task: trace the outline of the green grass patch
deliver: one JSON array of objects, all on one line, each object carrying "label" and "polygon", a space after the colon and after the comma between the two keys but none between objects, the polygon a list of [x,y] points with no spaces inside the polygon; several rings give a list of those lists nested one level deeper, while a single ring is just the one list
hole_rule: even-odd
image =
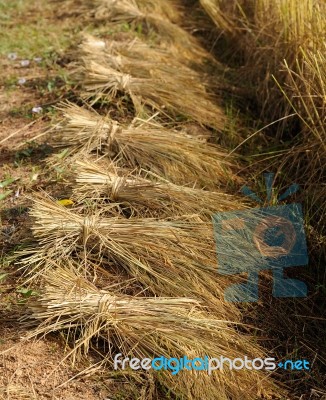
[{"label": "green grass patch", "polygon": [[[71,44],[71,28],[68,27],[58,30],[58,21],[51,21],[51,11],[50,6],[46,1],[42,0],[29,2],[25,0],[7,1],[0,0],[0,54],[5,55],[16,52],[19,58],[28,58],[37,57],[50,58],[52,54],[64,51]],[[36,18],[41,7],[44,18]]]}]

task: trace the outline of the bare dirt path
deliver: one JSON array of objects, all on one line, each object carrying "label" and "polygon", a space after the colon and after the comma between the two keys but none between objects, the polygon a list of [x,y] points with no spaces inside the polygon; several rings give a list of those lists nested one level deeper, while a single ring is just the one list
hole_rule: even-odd
[{"label": "bare dirt path", "polygon": [[28,289],[20,286],[20,272],[8,267],[11,253],[22,245],[22,240],[28,238],[29,220],[27,214],[29,203],[25,196],[37,188],[50,189],[54,185],[56,177],[47,173],[43,159],[52,150],[33,139],[44,130],[54,112],[51,106],[69,93],[70,87],[65,74],[62,56],[78,29],[78,22],[72,17],[58,19],[56,5],[43,0],[24,1],[0,2],[0,246],[0,399],[91,399],[106,399],[106,391],[103,385],[83,378],[68,382],[72,378],[88,365],[83,365],[73,369],[70,364],[63,362],[65,345],[57,338],[48,338],[35,341],[20,342],[25,333],[18,322],[25,300],[23,291]]}]

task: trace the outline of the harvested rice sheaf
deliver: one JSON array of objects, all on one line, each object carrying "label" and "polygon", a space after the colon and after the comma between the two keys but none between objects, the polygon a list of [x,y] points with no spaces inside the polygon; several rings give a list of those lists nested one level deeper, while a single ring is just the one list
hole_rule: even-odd
[{"label": "harvested rice sheaf", "polygon": [[176,7],[176,2],[168,0],[97,0],[96,3],[95,19],[121,21],[132,20],[145,17],[149,13],[158,16],[156,17],[165,19],[175,23],[180,21],[181,17],[180,7]]},{"label": "harvested rice sheaf", "polygon": [[[205,79],[205,67],[199,62],[202,60],[188,60],[172,46],[167,47],[140,40],[137,36],[130,38],[130,34],[120,37],[118,41],[111,38],[98,37],[87,34],[84,34],[82,43],[79,45],[81,58],[95,59],[99,62],[105,62],[116,68],[138,75],[150,75],[151,69],[166,68],[166,65],[175,67],[183,71],[185,75],[191,76],[202,83]],[[216,84],[222,78],[216,74],[215,78]],[[214,60],[214,65],[218,65],[217,60]],[[224,68],[221,73],[222,76]]]},{"label": "harvested rice sheaf", "polygon": [[197,214],[202,220],[211,220],[213,214],[217,212],[246,208],[246,203],[241,199],[221,191],[215,192],[184,186],[176,185],[163,178],[150,174],[145,178],[141,173],[133,173],[129,170],[116,167],[114,163],[102,160],[98,162],[81,155],[74,166],[74,170],[76,174],[76,185],[74,189],[74,199],[79,202],[87,200],[102,202],[108,200],[121,203],[123,207],[130,207],[139,215],[163,218],[187,214]]},{"label": "harvested rice sheaf", "polygon": [[207,143],[178,131],[166,128],[153,122],[148,123],[144,122],[127,126],[122,125],[108,117],[99,115],[96,112],[71,104],[60,107],[64,114],[63,128],[61,134],[54,136],[53,143],[59,145],[72,146],[87,153],[107,154],[116,161],[117,165],[137,170],[141,169],[149,171],[169,179],[174,183],[198,184],[202,187],[209,188],[215,187],[220,184],[226,184],[232,179],[237,182],[238,180],[233,172],[236,168],[233,163],[233,158],[228,157],[226,153],[219,146]]},{"label": "harvested rice sheaf", "polygon": [[200,74],[189,68],[177,58],[173,57],[169,52],[147,46],[138,42],[125,44],[124,48],[113,42],[108,45],[103,41],[97,40],[91,37],[87,37],[82,46],[83,62],[82,74],[80,78],[82,85],[86,91],[85,98],[92,98],[93,105],[99,100],[115,98],[119,92],[130,95],[136,109],[142,104],[168,114],[183,116],[218,130],[222,131],[224,127],[226,118],[224,113],[214,97],[209,95],[204,84],[204,77]]},{"label": "harvested rice sheaf", "polygon": [[220,107],[212,102],[203,85],[195,79],[193,75],[172,65],[158,66],[150,72],[151,76],[143,76],[148,74],[143,69],[138,75],[121,72],[115,69],[108,63],[101,64],[94,60],[87,59],[84,68],[84,77],[82,83],[85,90],[84,98],[91,100],[92,104],[104,100],[108,101],[116,98],[121,93],[129,95],[134,105],[136,110],[141,110],[143,104],[152,109],[157,110],[171,117],[183,117],[215,129],[221,133],[225,125],[226,118]]},{"label": "harvested rice sheaf", "polygon": [[125,218],[118,214],[108,217],[102,217],[103,210],[70,210],[51,200],[34,199],[35,204],[30,215],[36,219],[32,228],[35,239],[39,242],[37,247],[23,252],[25,257],[22,262],[26,270],[26,275],[34,279],[45,270],[53,268],[49,260],[66,260],[68,256],[78,260],[82,264],[89,260],[97,260],[98,264],[110,271],[113,266],[117,266],[131,278],[137,280],[143,288],[158,296],[189,296],[204,300],[207,307],[214,313],[226,318],[226,316],[236,319],[239,313],[234,304],[224,302],[223,295],[227,280],[217,274],[216,255],[212,224],[201,220],[195,216],[176,217],[165,220],[146,218]]},{"label": "harvested rice sheaf", "polygon": [[[124,357],[153,358],[161,356],[179,359],[186,355],[191,359],[198,357],[227,357],[231,359],[248,357],[252,359],[263,356],[261,349],[242,334],[238,333],[229,322],[217,319],[206,313],[198,302],[187,298],[168,298],[164,297],[146,298],[118,294],[114,285],[102,291],[71,268],[66,267],[55,270],[45,276],[46,284],[45,289],[39,298],[30,305],[31,318],[41,323],[32,336],[60,330],[68,330],[73,341],[74,346],[70,355],[75,357],[95,348],[97,353],[102,355],[105,361],[112,365],[114,356],[119,353]],[[212,399],[233,400],[269,398],[273,394],[280,399],[283,390],[276,387],[267,374],[257,370],[231,370],[226,367],[223,371],[217,370],[208,375],[207,371],[181,371],[176,375],[164,370],[154,373],[155,382],[176,395],[190,399]],[[102,348],[100,343],[106,343]]]},{"label": "harvested rice sheaf", "polygon": [[142,26],[143,31],[147,31],[149,35],[154,32],[157,41],[174,55],[178,57],[182,57],[186,60],[191,60],[195,62],[202,62],[211,57],[192,35],[175,23],[180,22],[185,16],[185,12],[177,2],[166,0],[153,1],[135,0],[99,0],[95,13],[95,19],[105,23],[123,23],[127,22],[133,24],[137,27]]}]

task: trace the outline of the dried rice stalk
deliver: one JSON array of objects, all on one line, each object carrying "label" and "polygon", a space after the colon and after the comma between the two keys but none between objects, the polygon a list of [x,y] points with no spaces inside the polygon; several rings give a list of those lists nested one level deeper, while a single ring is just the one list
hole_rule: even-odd
[{"label": "dried rice stalk", "polygon": [[105,58],[105,56],[119,56],[119,55],[130,58],[134,61],[151,61],[174,62],[179,65],[181,65],[179,61],[173,59],[170,52],[157,46],[154,47],[148,43],[136,37],[131,41],[128,36],[128,41],[122,40],[117,41],[110,38],[110,40],[105,40],[89,34],[84,34],[82,43],[80,46],[81,54],[84,56],[93,56]]},{"label": "dried rice stalk", "polygon": [[139,77],[150,77],[152,73],[152,68],[164,68],[164,64],[169,64],[184,70],[189,75],[198,79],[198,74],[186,67],[183,60],[178,60],[178,58],[172,57],[170,52],[164,49],[156,47],[152,47],[145,42],[143,42],[136,38],[130,41],[115,41],[113,40],[107,41],[88,35],[84,35],[84,40],[80,46],[81,57],[85,60],[95,60],[101,64],[108,64],[112,67],[123,72],[134,73]]},{"label": "dried rice stalk", "polygon": [[56,12],[59,17],[63,18],[67,18],[67,16],[78,16],[87,21],[92,18],[92,10],[94,9],[94,5],[95,0],[51,0],[56,6]]},{"label": "dried rice stalk", "polygon": [[218,28],[231,35],[238,33],[239,27],[236,23],[236,19],[238,8],[241,10],[241,4],[236,0],[227,1],[223,0],[199,0],[201,5],[217,26]]},{"label": "dried rice stalk", "polygon": [[93,104],[102,99],[114,99],[118,93],[127,93],[131,98],[137,111],[141,111],[140,104],[144,104],[165,114],[171,114],[171,116],[180,115],[222,132],[225,125],[226,117],[221,107],[215,104],[213,97],[208,94],[204,85],[202,76],[173,59],[162,63],[162,59],[156,60],[143,59],[111,54],[106,50],[100,58],[97,52],[84,58],[82,85],[86,91],[85,98],[91,98]]},{"label": "dried rice stalk", "polygon": [[[45,276],[47,283],[44,293],[31,307],[31,317],[42,323],[32,336],[52,332],[56,330],[68,330],[75,339],[74,356],[88,353],[90,348],[96,347],[96,351],[102,354],[105,360],[111,364],[115,354],[121,353],[125,356],[142,358],[160,356],[181,358],[186,354],[189,358],[222,356],[232,358],[248,356],[254,358],[262,355],[261,349],[235,330],[228,322],[215,319],[204,312],[196,301],[185,298],[141,298],[117,294],[113,287],[106,291],[100,291],[92,284],[73,271],[66,268],[57,270]],[[216,399],[216,393],[219,392],[219,399],[252,399],[264,394],[270,394],[276,390],[271,380],[260,371],[249,370],[232,371],[227,368],[223,372],[215,371],[210,376],[204,371],[183,371],[174,376],[168,370],[153,374],[157,381],[178,396],[194,399]],[[107,348],[100,347],[98,338],[107,343]]]},{"label": "dried rice stalk", "polygon": [[30,390],[29,391],[26,387],[19,384],[10,383],[2,387],[0,387],[0,393],[1,399],[20,400],[38,400],[35,394],[34,388],[30,388]]},{"label": "dried rice stalk", "polygon": [[162,1],[126,0],[102,0],[95,14],[96,19],[119,23],[126,22],[138,24],[142,23],[145,29],[152,29],[156,32],[158,37],[161,42],[165,43],[165,47],[179,56],[197,62],[201,62],[205,59],[212,57],[204,50],[193,36],[176,24],[176,22],[180,22],[184,15],[178,11],[178,7],[173,3],[167,0]]},{"label": "dried rice stalk", "polygon": [[69,145],[82,149],[86,153],[94,152],[107,153],[112,157],[116,158],[118,165],[135,169],[142,168],[168,178],[175,183],[182,183],[196,182],[206,187],[215,187],[219,183],[226,183],[231,177],[235,182],[237,178],[231,173],[232,167],[231,162],[226,160],[227,156],[219,147],[202,141],[176,131],[167,129],[157,124],[150,123],[144,123],[136,125],[122,126],[108,117],[99,116],[96,112],[90,111],[72,104],[68,104],[61,107],[65,117],[64,126],[61,137],[55,137],[56,144]]},{"label": "dried rice stalk", "polygon": [[[84,39],[80,47],[82,56],[91,57],[99,61],[105,60],[117,68],[122,67],[122,60],[124,68],[129,63],[130,70],[136,74],[142,73],[145,68],[144,63],[147,65],[151,61],[151,67],[146,66],[146,69],[157,67],[157,63],[161,63],[161,68],[165,66],[163,64],[173,65],[184,71],[184,74],[195,76],[198,81],[203,81],[203,75],[196,74],[194,70],[186,69],[187,61],[181,52],[171,46],[167,47],[155,45],[141,40],[136,36],[131,40],[129,35],[124,38],[117,40],[99,38],[88,34],[84,34]],[[203,68],[192,59],[188,66],[202,72]],[[221,76],[223,76],[224,68],[221,64]],[[134,63],[139,63],[135,68]],[[214,60],[217,67],[218,62]],[[215,79],[220,79],[217,75]]]},{"label": "dried rice stalk", "polygon": [[[207,91],[208,83],[206,69],[196,65],[192,61],[188,67],[183,56],[179,54],[171,56],[171,49],[166,49],[151,45],[137,38],[117,41],[111,39],[106,41],[90,35],[84,35],[84,39],[80,47],[82,57],[85,65],[95,60],[98,64],[107,65],[123,73],[129,74],[136,78],[151,78],[155,79],[158,77],[164,80],[174,69],[174,76],[176,80],[182,81],[191,81],[193,86],[195,86],[199,97],[211,102],[215,99],[209,97]],[[218,87],[219,83],[225,87],[225,82],[221,78],[224,74],[225,67],[220,64],[220,75],[217,74],[214,79],[214,87]],[[216,68],[219,66],[216,61]]]},{"label": "dried rice stalk", "polygon": [[181,20],[181,13],[176,6],[177,5],[169,0],[97,0],[97,6],[95,14],[96,19],[116,21],[120,21],[124,22],[127,20],[132,21],[135,19],[141,18],[150,13],[157,16],[157,18],[162,18],[170,21],[176,23]]},{"label": "dried rice stalk", "polygon": [[25,257],[22,262],[27,268],[27,275],[35,279],[42,270],[52,268],[47,260],[63,260],[72,255],[86,265],[88,258],[98,260],[98,264],[110,269],[118,266],[144,287],[156,295],[175,296],[189,296],[204,300],[214,313],[223,316],[238,315],[238,311],[232,303],[224,303],[223,296],[226,279],[217,274],[216,250],[213,235],[212,224],[201,222],[194,217],[184,217],[174,221],[136,218],[104,217],[94,209],[91,215],[82,215],[71,211],[52,201],[35,198],[31,214],[35,219],[32,231],[40,246],[24,252]]},{"label": "dried rice stalk", "polygon": [[161,218],[188,214],[197,214],[205,220],[210,219],[214,213],[224,211],[232,210],[246,207],[245,203],[236,197],[227,194],[223,192],[213,192],[176,185],[156,177],[156,181],[144,178],[139,174],[131,173],[127,170],[118,168],[111,162],[103,161],[99,163],[83,157],[83,162],[80,157],[76,162],[75,168],[77,185],[74,190],[74,198],[81,202],[86,198],[95,200],[108,199],[114,202],[122,202],[124,206],[128,206],[133,209],[138,210],[138,214],[156,216]]}]

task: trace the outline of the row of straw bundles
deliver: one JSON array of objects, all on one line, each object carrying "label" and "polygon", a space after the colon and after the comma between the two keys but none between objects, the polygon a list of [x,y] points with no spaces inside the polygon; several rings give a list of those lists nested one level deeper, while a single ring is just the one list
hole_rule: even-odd
[{"label": "row of straw bundles", "polygon": [[62,133],[54,136],[53,144],[65,146],[69,145],[86,153],[96,152],[102,154],[108,154],[115,159],[119,166],[146,170],[169,179],[174,183],[182,184],[197,183],[206,188],[215,187],[221,184],[227,184],[231,177],[234,181],[238,180],[232,172],[235,168],[232,163],[232,159],[219,146],[207,143],[178,131],[167,129],[160,125],[153,122],[133,124],[126,126],[120,124],[107,116],[102,116],[93,111],[68,103],[60,108],[64,115]]},{"label": "row of straw bundles", "polygon": [[[105,290],[100,290],[93,284],[84,278],[70,265],[71,267],[59,268],[45,275],[46,285],[41,298],[31,306],[32,317],[41,323],[33,335],[45,334],[57,330],[67,330],[74,337],[76,345],[70,355],[75,357],[88,353],[97,342],[96,353],[102,353],[105,362],[111,364],[115,355],[121,353],[123,357],[153,358],[157,356],[180,359],[187,355],[188,359],[211,357],[244,358],[252,359],[263,356],[260,349],[248,338],[236,332],[229,323],[207,314],[198,302],[187,298],[160,297],[146,298],[118,294],[112,285]],[[174,375],[169,371],[160,371],[154,375],[158,383],[176,395],[188,399],[251,400],[271,395],[277,390],[260,370],[230,369],[227,362],[222,370],[214,370],[209,376],[208,371],[184,370]],[[107,343],[107,349],[97,344],[101,342]],[[282,390],[278,388],[278,392],[282,395]]]},{"label": "row of straw bundles", "polygon": [[119,51],[119,46],[106,46],[100,49],[96,41],[87,38],[82,49],[83,58],[82,79],[82,85],[86,92],[84,96],[88,99],[92,99],[93,104],[101,100],[112,100],[119,94],[129,94],[137,111],[141,111],[144,104],[149,107],[171,116],[181,116],[215,129],[221,133],[225,125],[225,116],[221,108],[217,105],[213,96],[209,95],[203,82],[204,78],[198,73],[187,67],[173,57],[147,46],[142,48],[149,55],[139,58],[139,46],[131,46],[129,51]]},{"label": "row of straw bundles", "polygon": [[[70,210],[51,200],[35,197],[31,215],[35,218],[33,233],[39,244],[39,248],[30,250],[24,261],[30,279],[37,277],[45,280],[46,286],[41,296],[31,308],[33,318],[42,323],[35,334],[63,330],[71,333],[77,354],[85,354],[92,347],[108,361],[118,352],[141,357],[163,355],[170,357],[218,356],[255,358],[263,355],[258,346],[228,321],[239,321],[239,312],[233,303],[224,303],[223,296],[226,281],[220,276],[217,280],[215,248],[211,225],[195,206],[191,215],[174,214],[172,200],[170,216],[154,219],[122,214],[121,201],[125,201],[125,208],[138,207],[132,197],[120,199],[126,192],[115,178],[115,199],[109,189],[107,197],[101,190],[99,195],[107,204],[96,203],[85,191],[81,198],[84,202]],[[170,177],[173,183],[164,183],[176,194],[185,190],[175,184],[180,182],[195,184],[198,180],[203,187],[227,183],[232,166],[221,149],[171,129],[166,129],[154,123],[124,125],[85,109],[70,105],[64,108],[65,118],[62,138],[56,142],[73,147],[72,152],[78,168],[89,154],[114,158],[115,168],[129,168],[152,189],[142,196],[148,210],[152,204],[145,197],[151,193],[160,201],[165,202],[163,191],[147,180],[149,172],[163,178]],[[128,62],[127,55],[111,54],[105,50],[103,65],[95,66],[94,75],[90,75],[86,65],[93,65],[94,61],[85,56],[85,73],[91,80],[86,85],[95,99],[94,104],[101,97],[112,100],[119,90],[129,94],[136,106],[142,102],[166,114],[186,114],[188,118],[219,130],[223,128],[223,114],[210,100],[197,76],[184,68],[179,74],[171,56],[171,67],[148,61],[135,77],[131,76],[132,63]],[[210,376],[203,371],[183,371],[175,376],[170,373],[156,373],[155,377],[159,384],[180,398],[199,399],[258,399],[281,391],[275,388],[270,378],[260,371],[243,369],[235,372],[227,369]],[[170,29],[172,41],[185,48],[180,53],[194,52],[188,34],[173,36],[181,30],[166,19],[162,22],[137,14],[133,20],[147,22],[159,32]],[[117,8],[125,15],[136,5],[140,7],[141,2],[109,2],[109,18],[119,20]],[[193,205],[201,192],[186,188]],[[118,285],[114,275],[126,277]],[[78,199],[78,188],[73,195]],[[96,52],[95,61],[101,58]],[[112,283],[104,284],[112,277]]]}]

